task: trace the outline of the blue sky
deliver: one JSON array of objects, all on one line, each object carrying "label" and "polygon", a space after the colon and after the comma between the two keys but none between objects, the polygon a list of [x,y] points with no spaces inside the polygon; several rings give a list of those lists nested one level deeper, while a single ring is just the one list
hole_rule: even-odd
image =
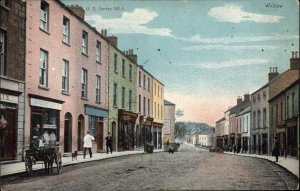
[{"label": "blue sky", "polygon": [[[76,4],[81,5],[86,11],[85,20],[100,31],[104,28],[108,30],[108,34],[118,36],[118,45],[121,50],[132,48],[138,56],[138,63],[142,65],[150,72],[165,84],[165,99],[176,104],[176,108],[184,110],[184,115],[176,120],[181,121],[193,121],[204,122],[214,126],[216,120],[222,117],[225,110],[236,103],[236,98],[246,92],[252,93],[267,82],[267,76],[270,66],[277,67],[280,73],[288,69],[292,50],[299,50],[299,1],[295,0],[272,1],[252,0],[253,1],[239,0],[233,1],[229,0],[199,1],[192,0],[170,1],[116,1],[94,0],[62,0],[67,5]],[[267,7],[268,3],[276,6]]]}]

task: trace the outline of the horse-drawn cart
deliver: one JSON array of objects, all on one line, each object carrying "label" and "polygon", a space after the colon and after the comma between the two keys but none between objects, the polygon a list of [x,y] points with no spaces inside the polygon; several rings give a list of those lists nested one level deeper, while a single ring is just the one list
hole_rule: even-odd
[{"label": "horse-drawn cart", "polygon": [[32,166],[38,161],[43,161],[44,163],[45,173],[53,172],[53,163],[57,164],[56,165],[56,172],[58,175],[61,171],[62,165],[62,161],[61,154],[59,151],[59,146],[55,145],[48,145],[42,147],[36,148],[32,148],[32,147],[28,150],[25,151],[25,159],[24,157],[25,163],[25,167],[27,175],[31,175],[33,170]]}]

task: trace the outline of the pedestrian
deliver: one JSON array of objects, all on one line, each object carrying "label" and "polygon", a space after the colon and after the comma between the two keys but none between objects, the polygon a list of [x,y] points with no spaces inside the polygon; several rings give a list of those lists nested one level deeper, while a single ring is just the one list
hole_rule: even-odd
[{"label": "pedestrian", "polygon": [[276,136],[274,139],[274,140],[272,152],[272,156],[275,156],[276,157],[276,161],[274,162],[278,162],[279,150],[279,144]]},{"label": "pedestrian", "polygon": [[233,148],[234,154],[236,153],[237,149],[236,144],[233,144]]},{"label": "pedestrian", "polygon": [[87,133],[84,137],[84,146],[83,144],[84,150],[84,159],[86,155],[86,150],[88,150],[90,155],[90,158],[92,158],[92,149],[91,151],[92,145],[92,141],[93,141],[95,140],[93,136],[89,134],[89,131],[87,131]]},{"label": "pedestrian", "polygon": [[169,145],[169,140],[168,138],[166,145],[170,146]]},{"label": "pedestrian", "polygon": [[108,147],[110,149],[111,155],[112,153],[112,138],[110,134],[110,132],[108,132],[108,134],[106,138],[105,137],[106,143],[106,152],[108,155]]}]

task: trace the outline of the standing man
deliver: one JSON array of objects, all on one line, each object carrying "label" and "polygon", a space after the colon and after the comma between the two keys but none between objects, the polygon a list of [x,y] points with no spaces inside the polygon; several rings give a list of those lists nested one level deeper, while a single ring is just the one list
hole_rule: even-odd
[{"label": "standing man", "polygon": [[108,132],[108,136],[105,138],[106,142],[106,151],[108,155],[108,147],[110,149],[111,155],[112,153],[112,138],[110,134],[110,132]]},{"label": "standing man", "polygon": [[275,156],[276,157],[276,161],[274,162],[278,162],[279,150],[279,144],[276,136],[274,139],[274,142],[272,152],[272,156]]},{"label": "standing man", "polygon": [[90,158],[92,158],[92,149],[91,151],[92,145],[92,141],[93,141],[95,140],[93,136],[89,134],[89,131],[87,131],[87,133],[84,137],[84,146],[83,144],[84,150],[84,159],[85,157],[87,148],[89,150]]}]

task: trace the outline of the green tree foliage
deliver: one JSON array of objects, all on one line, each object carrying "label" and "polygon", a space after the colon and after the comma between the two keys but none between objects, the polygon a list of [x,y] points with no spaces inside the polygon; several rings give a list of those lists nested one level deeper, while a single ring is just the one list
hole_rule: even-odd
[{"label": "green tree foliage", "polygon": [[187,132],[186,127],[184,122],[176,122],[175,125],[175,134],[177,138],[184,138],[184,137]]}]

